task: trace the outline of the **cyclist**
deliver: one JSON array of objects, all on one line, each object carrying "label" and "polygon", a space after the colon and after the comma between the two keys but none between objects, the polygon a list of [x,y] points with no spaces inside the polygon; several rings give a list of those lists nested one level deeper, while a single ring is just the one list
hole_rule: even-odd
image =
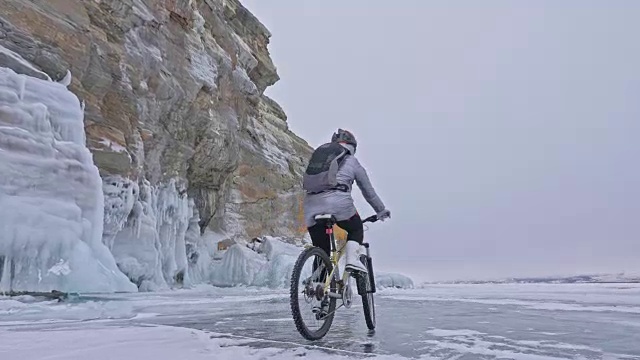
[{"label": "cyclist", "polygon": [[346,270],[367,272],[367,270],[359,260],[358,251],[363,241],[364,233],[362,220],[357,211],[351,193],[352,187],[355,180],[365,199],[376,212],[378,219],[383,221],[391,216],[390,212],[376,193],[373,187],[365,169],[359,162],[355,156],[357,141],[352,133],[341,128],[332,137],[331,142],[340,144],[346,149],[347,153],[340,163],[336,176],[338,186],[332,189],[313,193],[307,192],[304,201],[304,217],[313,245],[322,248],[328,255],[330,251],[330,238],[323,223],[316,223],[314,216],[324,214],[331,214],[335,216],[338,226],[347,232],[346,253]]}]

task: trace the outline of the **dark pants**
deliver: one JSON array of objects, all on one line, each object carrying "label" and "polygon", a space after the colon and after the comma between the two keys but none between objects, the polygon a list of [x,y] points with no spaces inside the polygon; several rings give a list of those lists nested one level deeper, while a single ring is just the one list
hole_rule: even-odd
[{"label": "dark pants", "polygon": [[[356,241],[360,244],[362,244],[364,236],[363,222],[358,213],[348,220],[336,222],[338,226],[347,232],[347,239]],[[308,231],[312,240],[313,245],[322,248],[329,256],[330,252],[330,236],[326,232],[326,223],[319,222],[313,226],[309,227]]]},{"label": "dark pants", "polygon": [[[347,240],[354,240],[361,244],[363,243],[364,234],[363,223],[358,213],[346,221],[338,221],[336,224],[341,228],[347,232]],[[318,223],[308,228],[308,231],[312,240],[313,245],[323,249],[327,255],[330,255],[330,235],[326,233],[326,223],[322,222],[318,222]],[[324,280],[328,274],[324,268],[318,275],[320,276],[313,281],[324,281]],[[314,273],[321,262],[320,258],[316,258],[313,265]]]}]

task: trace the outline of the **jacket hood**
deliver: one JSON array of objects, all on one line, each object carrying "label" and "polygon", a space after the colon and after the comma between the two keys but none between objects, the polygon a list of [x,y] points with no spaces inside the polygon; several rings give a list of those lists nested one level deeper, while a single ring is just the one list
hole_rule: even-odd
[{"label": "jacket hood", "polygon": [[348,150],[351,155],[355,155],[356,150],[354,146],[349,144],[343,143],[339,144],[341,145]]}]

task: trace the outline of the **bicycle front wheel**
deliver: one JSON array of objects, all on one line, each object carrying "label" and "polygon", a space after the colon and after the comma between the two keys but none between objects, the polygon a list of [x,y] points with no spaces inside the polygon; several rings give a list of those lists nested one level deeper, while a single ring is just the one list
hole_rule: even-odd
[{"label": "bicycle front wheel", "polygon": [[368,330],[374,330],[376,326],[376,320],[373,283],[373,272],[372,265],[369,257],[362,255],[360,259],[367,268],[369,273],[368,274],[360,273],[357,277],[357,286],[359,295],[361,295],[365,320]]},{"label": "bicycle front wheel", "polygon": [[[291,280],[290,297],[290,305],[293,318],[296,328],[305,339],[312,340],[318,340],[325,336],[331,327],[336,306],[336,299],[329,297],[324,288],[327,277],[332,275],[332,263],[323,249],[312,247],[302,252],[298,258],[293,268]],[[333,280],[330,287],[335,288]]]}]

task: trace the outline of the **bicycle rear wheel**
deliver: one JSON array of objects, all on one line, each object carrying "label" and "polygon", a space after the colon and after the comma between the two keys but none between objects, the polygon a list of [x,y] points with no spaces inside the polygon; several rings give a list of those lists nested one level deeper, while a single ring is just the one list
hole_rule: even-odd
[{"label": "bicycle rear wheel", "polygon": [[372,266],[370,258],[364,255],[361,255],[360,259],[367,268],[368,270],[368,274],[360,273],[357,277],[357,286],[359,295],[361,295],[365,320],[368,330],[374,330],[376,326],[376,319],[374,297],[374,278]]},{"label": "bicycle rear wheel", "polygon": [[[331,327],[336,306],[336,299],[328,297],[323,288],[327,277],[331,274],[332,264],[327,254],[321,248],[313,247],[302,252],[298,258],[293,268],[291,280],[290,297],[290,306],[295,325],[300,334],[307,340],[318,340],[325,336]],[[336,288],[333,280],[330,288]],[[327,313],[323,317],[323,311]],[[323,301],[327,306],[323,306]]]}]

